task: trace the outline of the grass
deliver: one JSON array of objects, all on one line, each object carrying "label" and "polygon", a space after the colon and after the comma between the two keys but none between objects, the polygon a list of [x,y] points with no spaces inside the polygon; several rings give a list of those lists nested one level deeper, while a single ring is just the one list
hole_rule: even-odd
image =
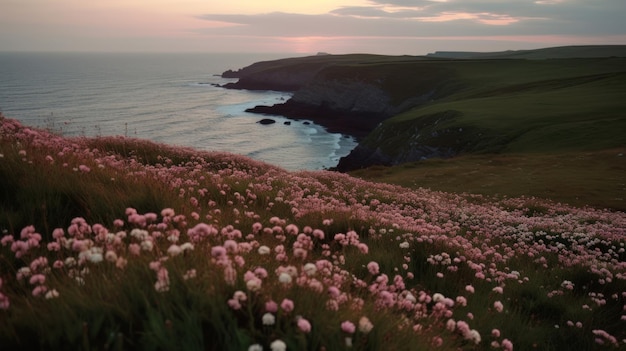
[{"label": "grass", "polygon": [[445,159],[432,159],[390,167],[378,166],[350,172],[353,176],[373,181],[400,185],[411,188],[425,188],[445,192],[482,194],[489,196],[510,197],[531,196],[565,203],[576,206],[589,206],[626,211],[626,183],[623,177],[626,172],[625,148],[598,151],[549,153],[525,153],[466,155]]},{"label": "grass", "polygon": [[[562,350],[574,344],[588,350],[623,347],[626,289],[624,263],[626,217],[623,212],[574,207],[536,199],[512,197],[493,198],[374,183],[334,172],[290,172],[236,155],[204,152],[125,138],[61,138],[2,117],[0,121],[0,170],[5,180],[0,198],[0,344],[9,349],[146,350],[227,350],[282,349],[275,344],[283,341],[289,350],[487,350],[512,343],[516,349]],[[428,161],[432,170],[448,161]],[[273,314],[274,323],[263,322],[265,313]],[[370,262],[378,263],[379,272],[369,271]],[[302,317],[312,326],[310,330],[299,325]],[[522,162],[512,157],[499,162]],[[353,323],[354,332],[341,326]],[[482,160],[468,157],[468,164]],[[564,165],[575,162],[565,157]]]},{"label": "grass", "polygon": [[583,151],[622,147],[626,141],[620,131],[626,127],[622,113],[626,96],[624,59],[609,58],[605,59],[577,59],[534,61],[515,60],[432,62],[420,64],[447,67],[454,72],[453,78],[437,82],[453,80],[449,84],[456,87],[427,104],[421,105],[387,120],[372,132],[361,144],[373,150],[378,148],[392,157],[401,157],[417,145],[448,149],[455,153],[494,153],[574,151]]}]

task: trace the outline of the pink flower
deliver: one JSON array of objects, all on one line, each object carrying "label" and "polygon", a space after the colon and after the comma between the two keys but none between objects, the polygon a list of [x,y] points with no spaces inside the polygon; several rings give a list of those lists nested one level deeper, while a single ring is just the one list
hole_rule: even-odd
[{"label": "pink flower", "polygon": [[8,309],[10,305],[8,297],[0,293],[0,309],[4,310]]},{"label": "pink flower", "polygon": [[55,228],[57,229],[54,229],[52,235],[55,240],[56,240],[60,239],[64,237],[64,233],[63,229],[59,228]]},{"label": "pink flower", "polygon": [[140,255],[141,249],[140,245],[135,243],[131,243],[133,244],[129,244],[128,249],[130,254],[132,255],[136,255],[136,256]]},{"label": "pink flower", "polygon": [[270,300],[265,303],[265,309],[267,312],[276,313],[278,309],[278,307],[277,303],[272,300]]},{"label": "pink flower", "polygon": [[227,303],[230,308],[234,310],[238,310],[242,307],[240,302],[238,299],[232,298],[233,299],[229,299]]},{"label": "pink flower", "polygon": [[359,243],[357,246],[357,247],[362,254],[367,254],[369,251],[369,249],[367,245],[363,243]]},{"label": "pink flower", "polygon": [[229,265],[224,268],[224,277],[226,284],[231,286],[235,285],[235,284],[237,280],[237,274],[236,270],[231,266],[233,265]]},{"label": "pink flower", "polygon": [[284,299],[281,303],[281,305],[280,305],[283,310],[288,313],[294,310],[294,304],[292,300],[288,299]]},{"label": "pink flower", "polygon": [[379,272],[379,266],[377,262],[372,261],[367,264],[367,268],[370,274],[375,275],[377,275]]},{"label": "pink flower", "polygon": [[35,298],[36,297],[43,294],[47,291],[47,287],[44,285],[38,285],[33,289],[32,294]]},{"label": "pink flower", "polygon": [[218,258],[222,256],[226,255],[227,251],[224,247],[220,246],[215,246],[211,248],[211,253],[212,257]]},{"label": "pink flower", "polygon": [[500,301],[496,301],[495,303],[494,301],[494,308],[495,308],[498,313],[499,311],[499,313],[503,311],[504,306],[503,305]]},{"label": "pink flower", "polygon": [[466,291],[472,294],[476,291],[475,290],[473,286],[471,285],[467,285],[465,288]]},{"label": "pink flower", "polygon": [[2,246],[6,246],[13,243],[14,241],[14,239],[12,235],[4,235],[0,241],[0,244],[2,244]]},{"label": "pink flower", "polygon": [[345,321],[341,323],[341,327],[342,331],[350,334],[354,333],[356,329],[355,325],[351,322],[349,321]]},{"label": "pink flower", "polygon": [[289,234],[293,235],[297,235],[299,232],[299,228],[294,224],[290,224],[285,227],[285,231]]},{"label": "pink flower", "polygon": [[309,333],[311,330],[311,325],[309,321],[304,318],[299,318],[297,322],[297,325],[300,330],[305,333]]},{"label": "pink flower", "polygon": [[499,338],[501,334],[499,330],[497,329],[493,329],[491,333],[491,335],[495,338]]},{"label": "pink flower", "polygon": [[315,229],[312,234],[314,238],[316,238],[320,240],[323,240],[325,235],[323,231],[319,229]]},{"label": "pink flower", "polygon": [[29,281],[31,285],[40,284],[38,285],[44,284],[44,283],[46,279],[44,275],[42,274],[36,274],[32,276],[31,277]]},{"label": "pink flower", "polygon": [[510,340],[506,339],[504,339],[501,344],[502,348],[507,351],[512,351],[513,349],[513,344]]},{"label": "pink flower", "polygon": [[443,344],[443,339],[441,337],[437,336],[432,338],[432,345],[437,348],[442,346]]},{"label": "pink flower", "polygon": [[59,243],[57,242],[49,242],[47,245],[47,249],[52,252],[55,251],[60,251],[61,247]]}]

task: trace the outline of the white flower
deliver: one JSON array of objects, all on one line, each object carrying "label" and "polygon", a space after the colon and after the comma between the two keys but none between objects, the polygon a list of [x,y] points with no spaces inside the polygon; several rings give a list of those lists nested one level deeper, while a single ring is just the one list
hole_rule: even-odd
[{"label": "white flower", "polygon": [[[275,316],[271,313],[267,312],[269,313],[265,313],[262,317],[262,321],[263,325],[274,325],[275,323]],[[272,350],[274,349],[272,346]]]},{"label": "white flower", "polygon": [[469,333],[467,339],[472,340],[475,344],[479,344],[481,341],[481,337],[478,331],[474,329],[472,329]]},{"label": "white flower", "polygon": [[131,236],[139,240],[145,240],[149,235],[149,233],[145,230],[143,230],[135,228],[130,233]]},{"label": "white flower", "polygon": [[405,295],[405,300],[409,301],[413,303],[416,303],[417,301],[415,297],[410,293],[412,292],[407,292],[406,297]]},{"label": "white flower", "polygon": [[148,240],[143,240],[140,245],[142,250],[147,251],[152,251],[153,247],[153,245],[152,241]]},{"label": "white flower", "polygon": [[269,344],[272,351],[285,351],[286,349],[286,345],[282,340],[278,339]]},{"label": "white flower", "polygon": [[444,295],[443,295],[439,293],[435,293],[434,295],[433,293],[432,300],[435,302],[439,302],[444,300],[445,299]]},{"label": "white flower", "polygon": [[352,337],[345,337],[345,343],[346,347],[351,348],[353,344],[352,341]]},{"label": "white flower", "polygon": [[364,317],[361,317],[358,323],[358,330],[363,333],[366,334],[370,332],[373,328],[373,324],[371,322],[367,317],[363,316]]},{"label": "white flower", "polygon": [[167,251],[169,255],[173,257],[178,255],[183,251],[181,247],[175,244],[172,244],[168,249]]},{"label": "white flower", "polygon": [[48,299],[57,298],[59,295],[58,291],[56,289],[52,289],[45,294],[45,298]]},{"label": "white flower", "polygon": [[249,346],[248,351],[263,351],[263,347],[259,344],[254,344]]},{"label": "white flower", "polygon": [[185,243],[180,246],[180,247],[183,252],[186,251],[190,250],[194,250],[194,245],[188,242]]},{"label": "white flower", "polygon": [[291,275],[286,272],[281,272],[279,276],[279,282],[283,283],[284,284],[289,284],[292,282],[292,278]]},{"label": "white flower", "polygon": [[258,253],[261,255],[266,255],[270,254],[271,250],[269,247],[265,246],[260,246],[258,249]]},{"label": "white flower", "polygon": [[399,244],[399,246],[400,248],[405,249],[409,248],[410,245],[409,244],[407,241],[405,241]]},{"label": "white flower", "polygon": [[315,264],[311,263],[308,263],[304,265],[303,269],[305,273],[309,276],[312,276],[316,274],[317,270],[317,268]]},{"label": "white flower", "polygon": [[93,263],[98,263],[102,262],[104,258],[103,257],[102,252],[100,252],[96,250],[94,253],[93,249],[91,253],[88,257],[89,261],[90,261]]},{"label": "white flower", "polygon": [[183,275],[183,279],[186,280],[188,280],[196,277],[197,273],[195,269],[190,269]]},{"label": "white flower", "polygon": [[254,292],[255,291],[259,291],[261,288],[262,281],[261,280],[257,278],[254,278],[247,281],[246,284],[247,289]]}]

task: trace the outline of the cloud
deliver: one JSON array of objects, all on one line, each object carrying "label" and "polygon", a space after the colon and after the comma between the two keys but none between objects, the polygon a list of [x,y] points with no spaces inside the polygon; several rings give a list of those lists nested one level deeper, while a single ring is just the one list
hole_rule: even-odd
[{"label": "cloud", "polygon": [[608,35],[626,34],[621,18],[626,9],[626,0],[604,0],[591,3],[581,0],[450,0],[430,1],[376,0],[370,2],[370,6],[356,6],[340,7],[328,13],[315,15],[277,12],[251,15],[206,14],[199,17],[208,21],[237,24],[237,26],[213,29],[212,33],[239,35],[247,34],[288,37],[311,36],[389,36],[394,37],[464,35],[470,36],[485,35]]}]

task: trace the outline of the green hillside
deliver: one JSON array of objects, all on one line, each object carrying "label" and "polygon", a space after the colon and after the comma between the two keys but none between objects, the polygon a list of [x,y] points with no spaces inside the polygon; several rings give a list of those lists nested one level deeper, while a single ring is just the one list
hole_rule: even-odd
[{"label": "green hillside", "polygon": [[361,143],[365,146],[376,146],[392,156],[404,152],[416,143],[438,147],[450,147],[457,153],[508,152],[537,152],[563,150],[594,150],[625,145],[626,138],[621,131],[626,130],[626,119],[623,112],[626,107],[626,58],[606,58],[602,59],[566,59],[537,61],[515,60],[490,60],[442,62],[429,63],[437,67],[445,67],[454,72],[453,84],[458,91],[445,97],[407,111],[386,121]]},{"label": "green hillside", "polygon": [[514,60],[486,60],[438,62],[454,70],[454,84],[458,90],[446,97],[412,109],[385,121],[361,142],[361,146],[378,149],[394,158],[400,158],[425,145],[445,150],[457,156],[444,161],[422,161],[389,168],[373,168],[352,173],[367,179],[446,191],[516,196],[526,195],[548,198],[573,204],[625,209],[626,187],[623,180],[626,169],[623,154],[626,143],[626,60],[622,58],[596,59]]}]

